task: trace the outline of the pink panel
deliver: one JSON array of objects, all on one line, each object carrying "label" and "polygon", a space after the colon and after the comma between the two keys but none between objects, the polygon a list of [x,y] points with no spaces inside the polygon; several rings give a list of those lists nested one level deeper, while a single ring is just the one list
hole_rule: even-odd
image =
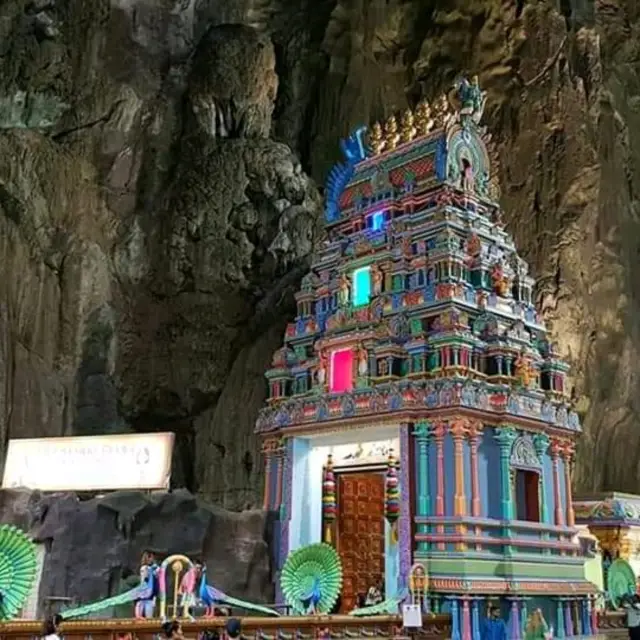
[{"label": "pink panel", "polygon": [[351,391],[353,388],[353,353],[351,349],[346,350],[336,351],[332,353],[330,390],[333,392],[340,392]]}]

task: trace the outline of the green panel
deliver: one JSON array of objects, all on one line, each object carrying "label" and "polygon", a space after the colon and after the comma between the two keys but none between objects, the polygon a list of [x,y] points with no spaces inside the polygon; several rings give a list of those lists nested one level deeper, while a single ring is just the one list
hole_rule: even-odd
[{"label": "green panel", "polygon": [[562,557],[556,557],[554,563],[531,562],[525,562],[517,560],[506,560],[502,558],[494,560],[488,560],[453,558],[421,558],[418,552],[415,559],[427,564],[428,575],[435,576],[498,578],[521,578],[556,579],[560,577],[567,581],[584,581],[584,569],[583,564],[564,564]]}]

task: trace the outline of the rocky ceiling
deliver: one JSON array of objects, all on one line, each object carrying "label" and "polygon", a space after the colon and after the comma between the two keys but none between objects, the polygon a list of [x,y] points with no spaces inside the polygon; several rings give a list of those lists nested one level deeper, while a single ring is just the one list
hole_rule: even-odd
[{"label": "rocky ceiling", "polygon": [[253,423],[265,391],[262,375],[293,311],[292,295],[319,234],[319,184],[337,155],[337,142],[353,125],[377,119],[448,87],[460,72],[477,73],[490,98],[485,120],[496,139],[506,219],[538,278],[540,307],[573,367],[574,399],[586,422],[576,476],[578,488],[638,491],[640,380],[640,276],[636,276],[640,254],[640,6],[633,0],[187,0],[5,0],[0,7],[0,254],[4,270],[0,285],[0,449],[10,437],[82,434],[136,430],[177,431],[176,480],[229,508],[241,508],[259,500],[260,472]]}]

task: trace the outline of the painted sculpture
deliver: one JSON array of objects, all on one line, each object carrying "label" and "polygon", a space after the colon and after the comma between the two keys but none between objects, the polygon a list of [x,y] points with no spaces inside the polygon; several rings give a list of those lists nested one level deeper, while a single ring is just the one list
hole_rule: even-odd
[{"label": "painted sculpture", "polygon": [[[198,561],[193,563],[187,556],[178,554],[167,556],[159,566],[153,554],[144,553],[141,565],[139,585],[123,593],[95,602],[61,612],[63,619],[79,618],[127,603],[134,603],[134,614],[136,618],[153,618],[157,607],[160,619],[166,619],[168,614],[168,582],[173,585],[172,601],[174,616],[192,617],[192,609],[200,603],[206,607],[206,616],[212,616],[216,605],[229,605],[271,616],[279,616],[275,610],[232,597],[207,583],[206,565]],[[173,575],[169,581],[168,575]]]},{"label": "painted sculpture", "polygon": [[30,593],[34,583],[36,571],[36,558],[34,544],[23,531],[12,525],[1,525],[0,530],[0,621],[8,621],[17,615],[24,605]]},{"label": "painted sculpture", "polygon": [[154,612],[159,589],[159,582],[162,577],[159,573],[159,569],[154,560],[148,563],[143,560],[140,569],[140,582],[136,587],[117,595],[81,606],[61,611],[60,615],[65,620],[87,616],[117,606],[129,603],[134,603],[134,617],[139,618],[154,618]]},{"label": "painted sculpture", "polygon": [[575,446],[582,429],[568,393],[568,366],[551,340],[535,307],[534,280],[505,227],[497,198],[499,177],[490,159],[490,138],[481,122],[487,98],[476,79],[459,81],[451,95],[420,103],[412,113],[391,114],[368,130],[366,153],[352,140],[355,151],[331,171],[325,192],[326,239],[296,295],[297,317],[285,329],[284,343],[266,374],[269,398],[257,421],[256,432],[262,437],[265,469],[264,507],[277,515],[280,545],[276,568],[281,574],[290,552],[324,541],[336,547],[345,574],[340,599],[340,613],[350,613],[372,585],[384,585],[384,600],[394,601],[404,593],[414,562],[429,567],[428,610],[453,614],[452,640],[474,640],[489,602],[500,601],[515,639],[534,601],[554,627],[556,637],[594,634],[591,621],[596,588],[584,575],[585,558],[577,544],[571,482]]},{"label": "painted sculpture", "polygon": [[220,590],[208,584],[206,574],[206,566],[202,564],[201,575],[198,590],[198,596],[200,600],[207,608],[207,615],[212,616],[214,612],[214,606],[218,604],[240,607],[240,608],[257,612],[269,616],[279,616],[278,612],[266,607],[231,597]]},{"label": "painted sculpture", "polygon": [[342,569],[339,557],[333,547],[324,543],[317,543],[300,548],[290,554],[287,559],[283,568],[280,580],[283,594],[287,603],[296,615],[309,615],[326,614],[332,611],[338,599],[342,583]]}]

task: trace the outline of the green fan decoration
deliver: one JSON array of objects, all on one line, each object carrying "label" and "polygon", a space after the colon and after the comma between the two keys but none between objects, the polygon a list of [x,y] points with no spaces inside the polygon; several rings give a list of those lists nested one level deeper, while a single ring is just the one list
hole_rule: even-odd
[{"label": "green fan decoration", "polygon": [[33,586],[36,574],[36,559],[35,546],[23,531],[12,525],[0,525],[0,620],[5,621],[15,617],[24,605]]},{"label": "green fan decoration", "polygon": [[326,543],[315,543],[300,548],[290,553],[283,567],[280,580],[283,594],[286,601],[292,608],[294,613],[303,615],[308,614],[311,608],[316,614],[325,614],[331,611],[338,599],[342,584],[342,568],[339,556],[334,548]]},{"label": "green fan decoration", "polygon": [[616,559],[610,566],[607,573],[607,581],[609,597],[614,608],[618,608],[622,599],[626,596],[635,594],[636,590],[636,578],[632,568],[627,561],[620,559]]}]

